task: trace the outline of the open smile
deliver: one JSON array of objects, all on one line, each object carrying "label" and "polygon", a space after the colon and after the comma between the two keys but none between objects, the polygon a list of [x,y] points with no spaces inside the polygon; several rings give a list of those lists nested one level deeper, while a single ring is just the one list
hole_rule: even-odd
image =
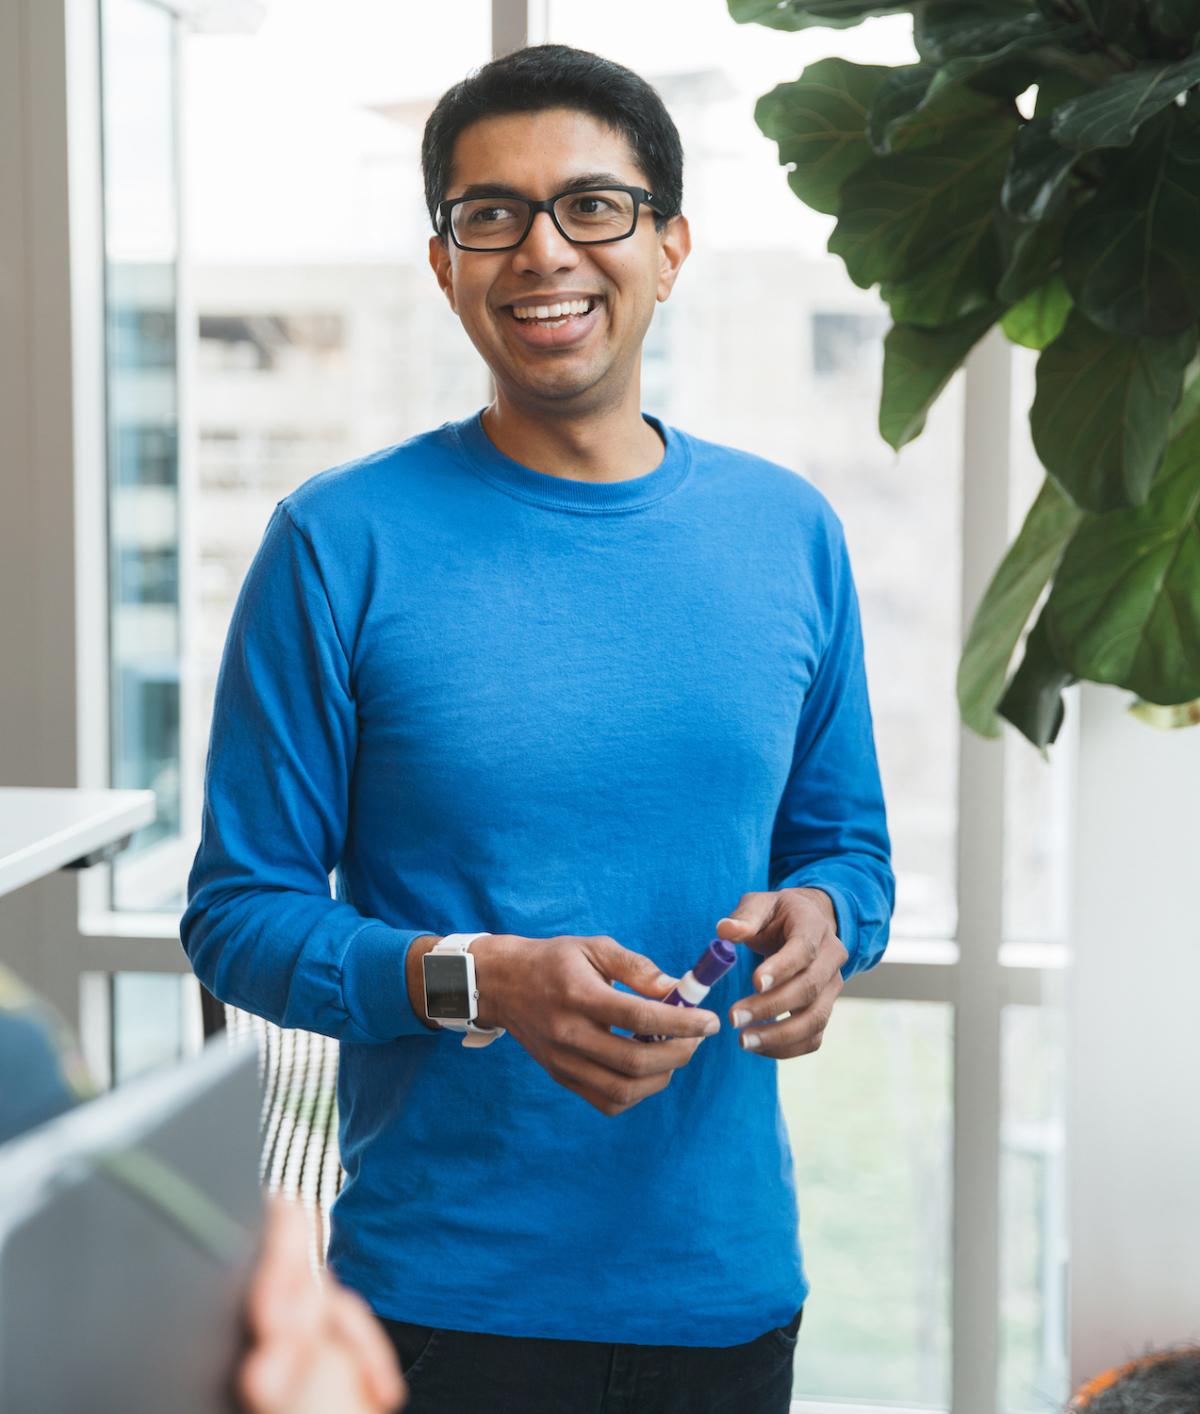
[{"label": "open smile", "polygon": [[[512,325],[518,338],[528,347],[539,349],[573,347],[582,342],[599,322],[600,311],[604,302],[601,296],[590,296],[587,302],[588,308],[583,312],[564,312],[555,317],[520,317],[515,314],[513,306],[506,306],[503,311],[505,319]],[[528,315],[536,306],[516,305]],[[568,304],[578,304],[582,301],[569,301]]]}]

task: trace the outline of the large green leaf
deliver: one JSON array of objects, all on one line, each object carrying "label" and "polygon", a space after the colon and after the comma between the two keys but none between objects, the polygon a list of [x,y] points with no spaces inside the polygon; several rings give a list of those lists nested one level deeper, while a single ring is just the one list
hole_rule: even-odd
[{"label": "large green leaf", "polygon": [[897,324],[885,336],[881,399],[878,424],[881,435],[895,451],[919,435],[923,429],[929,409],[976,342],[986,333],[1002,312],[1002,305],[993,305],[945,327],[932,329]]},{"label": "large green leaf", "polygon": [[1170,418],[1180,398],[1184,371],[1196,348],[1196,330],[1168,338],[1122,339],[1096,328],[1082,313],[1073,309],[1060,336],[1041,353],[1036,369],[1036,392],[1030,415],[1032,439],[1040,461],[1079,505],[1098,513],[1143,502],[1162,460],[1169,433]]},{"label": "large green leaf", "polygon": [[1147,20],[1154,30],[1165,37],[1178,40],[1191,40],[1194,47],[1200,37],[1200,0],[1147,0],[1146,9]]},{"label": "large green leaf", "polygon": [[959,57],[993,52],[1033,31],[1055,35],[1062,26],[1031,10],[1025,0],[928,0],[914,7],[913,43],[921,60],[938,66]]},{"label": "large green leaf", "polygon": [[1064,327],[1072,306],[1071,298],[1060,276],[1056,274],[1042,286],[1034,290],[1008,312],[1001,321],[1001,327],[1006,337],[1012,342],[1036,350],[1041,350],[1058,338]]},{"label": "large green leaf", "polygon": [[1045,748],[1056,739],[1065,715],[1062,692],[1078,679],[1060,661],[1051,642],[1047,627],[1047,611],[1045,607],[1026,640],[1022,661],[1007,688],[998,707],[999,714],[1011,723],[1045,754]]},{"label": "large green leaf", "polygon": [[1129,337],[1178,333],[1200,317],[1200,127],[1176,109],[1147,125],[1130,148],[1110,155],[1106,181],[1095,197],[1077,210],[1065,234],[1063,275],[1077,305],[1101,328]]},{"label": "large green leaf", "polygon": [[[897,136],[943,90],[1005,65],[1010,60],[1027,52],[1040,49],[1052,41],[1083,37],[1087,26],[1079,24],[1066,28],[1026,10],[1023,16],[987,27],[976,22],[969,27],[970,38],[980,43],[987,43],[990,34],[997,46],[970,53],[963,49],[943,62],[926,62],[897,68],[881,88],[872,107],[867,134],[876,152],[885,153],[895,149]],[[950,42],[947,34],[942,34],[943,47]]]},{"label": "large green leaf", "polygon": [[1162,471],[1144,505],[1085,520],[1063,556],[1046,609],[1051,636],[1062,661],[1077,677],[1129,687],[1146,701],[1166,705],[1191,701],[1200,695],[1200,415],[1172,437]]},{"label": "large green leaf", "polygon": [[1200,725],[1200,698],[1187,703],[1162,706],[1137,699],[1128,709],[1130,713],[1145,724],[1160,730],[1173,730]]},{"label": "large green leaf", "polygon": [[1132,72],[1113,79],[1098,90],[1067,102],[1054,113],[1052,134],[1063,145],[1086,149],[1127,145],[1132,142],[1139,128],[1200,80],[1200,53],[1171,64],[1140,67]]},{"label": "large green leaf", "polygon": [[959,665],[957,683],[958,699],[965,724],[982,735],[992,737],[1001,733],[996,708],[1002,696],[1009,663],[1022,631],[1084,513],[1047,477],[1025,519],[1024,524],[991,581],[973,617]]},{"label": "large green leaf", "polygon": [[838,223],[827,244],[830,252],[841,256],[853,281],[866,289],[878,281],[905,280],[928,262],[943,260],[950,264],[978,244],[996,206],[1016,120],[993,113],[940,142],[914,150],[871,158],[842,185]]},{"label": "large green leaf", "polygon": [[755,121],[766,136],[777,142],[780,164],[795,163],[795,169],[788,174],[788,183],[799,198],[818,211],[836,214],[841,183],[872,155],[865,137],[866,116],[873,96],[891,70],[883,66],[859,66],[839,58],[827,58],[806,67],[798,80],[780,84],[759,99],[754,110]]},{"label": "large green leaf", "polygon": [[1035,118],[1021,125],[1014,138],[1010,161],[1001,192],[1001,199],[1006,211],[1024,221],[1040,221],[1052,218],[1063,209],[1069,194],[1067,178],[1082,155],[1078,150],[1065,148],[1054,139],[1050,131],[1052,120],[1048,118]]},{"label": "large green leaf", "polygon": [[738,23],[756,23],[775,29],[794,31],[813,27],[846,28],[858,25],[865,18],[911,9],[913,0],[906,0],[902,3],[872,3],[862,0],[823,0],[816,4],[803,3],[799,0],[728,0],[729,14]]},{"label": "large green leaf", "polygon": [[1109,42],[1122,43],[1129,37],[1135,25],[1138,0],[1076,0],[1079,9],[1095,31]]},{"label": "large green leaf", "polygon": [[1068,206],[1058,216],[1036,223],[1019,222],[1000,209],[997,215],[997,227],[1001,240],[1003,274],[997,287],[997,297],[1008,304],[1015,304],[1046,283],[1061,268],[1063,236],[1072,211]]},{"label": "large green leaf", "polygon": [[973,226],[964,226],[960,241],[940,258],[927,262],[904,280],[883,282],[879,290],[895,322],[925,327],[945,326],[991,305],[1002,268],[999,239],[990,212],[984,211]]}]

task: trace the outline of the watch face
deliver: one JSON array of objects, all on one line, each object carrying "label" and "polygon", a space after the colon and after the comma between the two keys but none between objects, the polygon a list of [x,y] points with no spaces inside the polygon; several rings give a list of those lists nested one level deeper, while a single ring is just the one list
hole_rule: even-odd
[{"label": "watch face", "polygon": [[470,1018],[467,959],[463,956],[450,954],[437,955],[429,953],[423,959],[428,1016],[433,1019],[446,1020],[465,1020]]}]

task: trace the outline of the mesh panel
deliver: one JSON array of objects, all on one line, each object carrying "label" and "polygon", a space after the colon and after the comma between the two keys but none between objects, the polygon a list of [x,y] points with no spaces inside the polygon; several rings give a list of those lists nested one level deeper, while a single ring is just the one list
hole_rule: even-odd
[{"label": "mesh panel", "polygon": [[335,1039],[297,1029],[283,1029],[262,1018],[228,1005],[224,1007],[226,1027],[231,1044],[241,1044],[252,1038],[258,1048],[263,1097],[260,1124],[262,1139],[260,1179],[266,1191],[299,1200],[310,1218],[310,1260],[315,1270],[324,1265],[329,1238],[329,1210],[345,1179],[338,1151],[336,1089],[338,1045]]}]

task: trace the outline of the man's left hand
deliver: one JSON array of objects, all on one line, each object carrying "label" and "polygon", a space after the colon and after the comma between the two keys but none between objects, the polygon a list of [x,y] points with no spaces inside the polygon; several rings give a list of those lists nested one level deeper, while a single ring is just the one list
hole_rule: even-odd
[{"label": "man's left hand", "polygon": [[766,957],[752,975],[757,994],[736,1001],[730,1009],[731,1023],[742,1030],[742,1049],[781,1060],[818,1050],[835,1001],[844,986],[840,969],[850,956],[836,932],[836,915],[830,897],[819,889],[803,887],[745,894],[734,911],[717,923],[717,935],[728,941],[742,943]]}]

